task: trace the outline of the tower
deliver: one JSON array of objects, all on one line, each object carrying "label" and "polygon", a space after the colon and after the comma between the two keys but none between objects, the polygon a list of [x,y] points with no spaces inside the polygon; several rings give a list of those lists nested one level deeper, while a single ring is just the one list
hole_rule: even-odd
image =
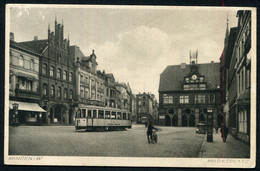
[{"label": "tower", "polygon": [[190,64],[197,64],[198,62],[198,50],[195,51],[197,52],[191,52],[191,49],[190,52]]}]

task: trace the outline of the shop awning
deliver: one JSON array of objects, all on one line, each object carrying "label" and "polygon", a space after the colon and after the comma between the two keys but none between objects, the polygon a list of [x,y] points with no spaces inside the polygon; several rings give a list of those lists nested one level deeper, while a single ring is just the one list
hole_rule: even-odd
[{"label": "shop awning", "polygon": [[13,104],[15,103],[19,104],[18,109],[19,110],[27,111],[42,112],[47,112],[41,108],[37,103],[29,103],[25,102],[13,101],[9,101],[9,109],[13,109]]}]

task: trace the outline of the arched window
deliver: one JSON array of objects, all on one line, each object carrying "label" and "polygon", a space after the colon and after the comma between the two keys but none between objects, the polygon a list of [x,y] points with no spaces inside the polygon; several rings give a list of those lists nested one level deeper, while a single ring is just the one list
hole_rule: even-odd
[{"label": "arched window", "polygon": [[52,76],[53,78],[54,74],[54,66],[51,66],[50,69],[50,76]]},{"label": "arched window", "polygon": [[53,98],[54,97],[56,96],[54,95],[55,93],[55,89],[54,85],[52,85],[50,90],[50,94]]},{"label": "arched window", "polygon": [[19,61],[19,66],[24,67],[24,57],[21,55],[20,54]]},{"label": "arched window", "polygon": [[43,95],[47,95],[47,84],[43,84]]},{"label": "arched window", "polygon": [[70,90],[69,99],[73,99],[73,90]]},{"label": "arched window", "polygon": [[57,98],[60,99],[61,97],[61,87],[58,87]]},{"label": "arched window", "polygon": [[33,59],[31,59],[30,62],[30,68],[31,70],[35,70],[35,63]]},{"label": "arched window", "polygon": [[46,76],[47,72],[47,64],[44,63],[42,67],[42,74],[45,74]]},{"label": "arched window", "polygon": [[63,72],[63,80],[67,80],[67,71],[65,69]]},{"label": "arched window", "polygon": [[67,89],[64,89],[64,99],[67,99]]},{"label": "arched window", "polygon": [[69,81],[72,82],[72,76],[73,76],[72,72],[70,72],[69,77]]},{"label": "arched window", "polygon": [[62,69],[58,68],[57,73],[57,78],[61,78],[61,70]]}]

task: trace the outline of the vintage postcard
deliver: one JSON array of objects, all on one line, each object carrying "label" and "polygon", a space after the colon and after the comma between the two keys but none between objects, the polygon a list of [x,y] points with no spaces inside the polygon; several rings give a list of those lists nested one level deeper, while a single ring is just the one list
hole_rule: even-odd
[{"label": "vintage postcard", "polygon": [[9,165],[43,165],[88,166],[162,167],[208,167],[231,168],[254,168],[256,159],[256,8],[208,7],[136,6],[74,5],[6,4],[5,103],[5,115],[4,164]]}]

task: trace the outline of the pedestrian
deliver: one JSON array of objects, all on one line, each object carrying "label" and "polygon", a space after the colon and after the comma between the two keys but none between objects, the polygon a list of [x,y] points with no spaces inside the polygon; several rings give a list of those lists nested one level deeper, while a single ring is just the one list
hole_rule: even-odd
[{"label": "pedestrian", "polygon": [[146,120],[145,125],[145,127],[147,127],[147,123],[148,124]]},{"label": "pedestrian", "polygon": [[216,133],[218,133],[218,126],[215,127]]},{"label": "pedestrian", "polygon": [[223,142],[226,142],[227,137],[228,133],[228,129],[225,124],[223,124],[220,130],[221,134],[221,135]]},{"label": "pedestrian", "polygon": [[152,137],[152,130],[155,129],[156,131],[156,128],[154,128],[151,122],[149,122],[147,131],[147,135],[148,143],[152,143],[150,142],[154,143]]}]

